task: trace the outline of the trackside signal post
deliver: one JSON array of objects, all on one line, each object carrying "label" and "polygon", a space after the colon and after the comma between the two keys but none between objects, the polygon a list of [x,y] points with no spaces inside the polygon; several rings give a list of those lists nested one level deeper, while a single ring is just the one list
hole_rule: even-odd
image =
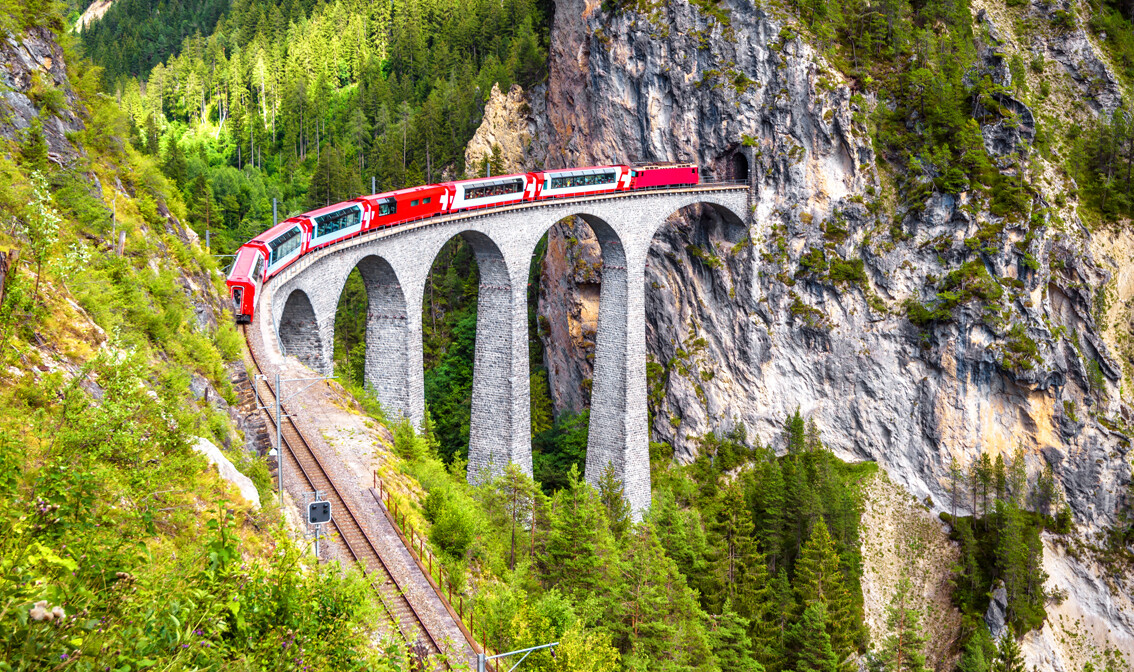
[{"label": "trackside signal post", "polygon": [[[268,456],[277,456],[277,470],[280,508],[282,513],[284,504],[283,497],[282,421],[284,417],[291,418],[295,415],[282,415],[282,407],[284,400],[282,396],[282,384],[293,382],[308,382],[309,384],[294,392],[289,399],[305,390],[316,382],[335,379],[335,376],[328,376],[290,379],[282,379],[277,371],[275,375],[275,400],[274,411],[276,430],[276,444]],[[258,400],[257,410],[270,410]],[[257,378],[267,380],[267,375],[258,373]]]},{"label": "trackside signal post", "polygon": [[547,644],[541,645],[524,649],[488,656],[484,653],[477,654],[477,672],[486,672],[487,665],[487,661],[509,657],[523,653],[524,655],[517,663],[510,668],[508,672],[515,670],[532,652],[543,649],[552,648],[552,657],[554,657],[554,650],[552,647],[558,646],[559,642],[555,642]]}]

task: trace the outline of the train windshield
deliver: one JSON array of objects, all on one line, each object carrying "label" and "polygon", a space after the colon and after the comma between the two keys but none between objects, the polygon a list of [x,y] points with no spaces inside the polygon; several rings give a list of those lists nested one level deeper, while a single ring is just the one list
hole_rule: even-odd
[{"label": "train windshield", "polygon": [[296,226],[276,238],[268,243],[271,250],[271,257],[270,264],[274,265],[301,246],[302,240],[300,228]]},{"label": "train windshield", "polygon": [[550,178],[545,188],[550,189],[572,188],[577,187],[596,186],[616,183],[616,175],[613,171],[600,173],[579,175],[570,175]]},{"label": "train windshield", "polygon": [[357,225],[361,222],[361,209],[357,206],[351,206],[340,210],[315,217],[315,237],[317,238],[329,235]]},{"label": "train windshield", "polygon": [[524,181],[521,179],[516,179],[488,184],[481,186],[469,187],[465,189],[465,198],[470,200],[475,199],[492,197],[522,192],[524,189]]},{"label": "train windshield", "polygon": [[255,282],[261,279],[261,274],[263,270],[263,258],[260,254],[256,254],[255,260],[252,272],[251,277]]}]

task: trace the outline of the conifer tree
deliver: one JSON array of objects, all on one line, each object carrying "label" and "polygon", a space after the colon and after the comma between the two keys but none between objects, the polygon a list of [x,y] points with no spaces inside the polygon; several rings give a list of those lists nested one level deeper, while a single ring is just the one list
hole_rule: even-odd
[{"label": "conifer tree", "polygon": [[616,540],[621,540],[631,525],[631,510],[629,502],[625,499],[623,484],[616,476],[613,463],[608,461],[600,478],[599,485],[599,497],[605,509],[610,529],[612,534]]},{"label": "conifer tree", "polygon": [[31,171],[38,171],[42,173],[47,172],[48,148],[44,134],[41,120],[38,116],[33,118],[24,133],[24,139],[20,149],[20,156],[24,165]]},{"label": "conifer tree", "polygon": [[146,144],[144,150],[146,154],[153,156],[158,156],[160,151],[160,131],[153,113],[149,113],[146,118],[144,127]]},{"label": "conifer tree", "polygon": [[834,649],[841,657],[853,651],[856,632],[854,608],[847,590],[837,551],[824,521],[821,516],[812,528],[812,532],[796,563],[794,582],[798,602],[804,609],[815,602],[823,602],[825,607],[824,616]]},{"label": "conifer tree", "polygon": [[991,667],[991,672],[1025,672],[1025,666],[1019,645],[1016,639],[1013,627],[1009,625],[1007,632],[999,640],[997,655]]},{"label": "conifer tree", "polygon": [[826,607],[822,601],[814,601],[804,610],[799,619],[789,630],[786,645],[793,652],[794,672],[836,672],[838,668],[839,658],[832,645],[827,617]]},{"label": "conifer tree", "polygon": [[763,666],[752,657],[752,641],[748,635],[749,621],[736,613],[732,608],[731,600],[726,600],[721,615],[714,618],[714,626],[710,636],[713,652],[722,672],[763,672]]},{"label": "conifer tree", "polygon": [[[778,670],[783,669],[787,666],[786,653],[788,634],[793,620],[793,616],[797,611],[795,596],[785,568],[780,568],[772,582],[772,600],[773,608],[771,613],[773,629],[772,645],[767,647],[767,658],[761,659],[768,669]],[[756,653],[760,653],[759,643],[757,643]]]},{"label": "conifer tree", "polygon": [[805,422],[801,415],[798,405],[793,414],[785,420],[784,431],[785,446],[787,453],[792,454],[802,452],[806,447],[806,434]]},{"label": "conifer tree", "polygon": [[556,587],[567,595],[597,593],[611,569],[607,565],[611,560],[611,543],[605,522],[605,515],[596,493],[580,476],[577,466],[573,465],[568,474],[567,487],[555,493],[546,550],[541,557],[542,577],[547,587]]},{"label": "conifer tree", "polygon": [[774,573],[784,564],[783,551],[783,533],[785,517],[786,496],[783,474],[779,462],[770,450],[765,450],[764,459],[758,461],[750,497],[754,513],[755,533],[760,549],[767,557],[770,571]]},{"label": "conifer tree", "polygon": [[510,462],[501,476],[497,478],[494,485],[497,492],[502,510],[507,515],[510,533],[509,568],[514,569],[515,563],[518,529],[526,524],[532,506],[532,502],[537,486],[534,481],[514,464]]},{"label": "conifer tree", "polygon": [[926,672],[924,649],[926,639],[921,627],[919,613],[911,604],[910,595],[911,585],[908,578],[903,577],[900,582],[888,608],[887,623],[891,631],[884,643],[880,657],[884,664],[886,672]]},{"label": "conifer tree", "polygon": [[652,524],[646,523],[636,527],[630,535],[619,562],[620,580],[609,588],[617,591],[612,600],[605,600],[611,629],[615,631],[614,643],[626,654],[627,668],[634,669],[639,666],[657,667],[661,669],[712,670],[714,666],[708,637],[701,620],[703,613],[697,603],[695,592],[686,585],[673,561],[666,554],[659,541]]}]

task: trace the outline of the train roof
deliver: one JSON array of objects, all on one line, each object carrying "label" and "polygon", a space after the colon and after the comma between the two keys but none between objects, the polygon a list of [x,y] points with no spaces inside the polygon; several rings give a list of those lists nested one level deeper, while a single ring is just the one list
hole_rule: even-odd
[{"label": "train roof", "polygon": [[254,238],[250,242],[266,243],[300,223],[302,219],[308,218],[309,212],[304,214],[289,218],[270,228]]},{"label": "train roof", "polygon": [[574,168],[570,168],[547,170],[541,171],[543,174],[560,175],[568,176],[593,174],[623,167],[621,164],[612,164],[608,165],[593,166]]},{"label": "train roof", "polygon": [[397,190],[391,193],[392,196],[397,197],[416,194],[426,192],[431,192],[439,189],[444,190],[445,186],[442,184],[429,184]]},{"label": "train roof", "polygon": [[461,180],[444,183],[444,184],[459,185],[474,183],[486,185],[501,184],[513,181],[517,179],[527,179],[528,173],[521,173],[519,174],[510,174]]},{"label": "train roof", "polygon": [[237,252],[236,257],[229,275],[231,277],[240,276],[244,277],[248,276],[257,254],[261,253],[257,249],[246,246],[242,246]]},{"label": "train roof", "polygon": [[302,214],[292,219],[311,218],[338,211],[351,206],[357,206],[360,199],[354,199],[350,201],[346,201],[316,209]]},{"label": "train roof", "polygon": [[633,168],[637,170],[648,170],[670,168],[697,168],[697,165],[691,162],[685,161],[687,162],[653,162],[633,164]]},{"label": "train roof", "polygon": [[370,203],[379,202],[390,199],[395,197],[396,192],[390,191],[392,192],[385,192],[377,194],[367,195],[361,196],[356,200]]}]

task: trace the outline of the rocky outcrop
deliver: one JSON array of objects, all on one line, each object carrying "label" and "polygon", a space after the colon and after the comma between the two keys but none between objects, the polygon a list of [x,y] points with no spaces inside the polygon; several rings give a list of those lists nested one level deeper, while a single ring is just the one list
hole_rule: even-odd
[{"label": "rocky outcrop", "polygon": [[[1119,363],[1101,338],[1094,316],[1095,288],[1108,283],[1110,274],[1092,260],[1086,231],[1076,220],[1036,227],[995,217],[980,197],[938,195],[891,218],[876,215],[876,171],[869,136],[854,120],[872,104],[782,22],[745,3],[729,3],[728,27],[684,2],[669,3],[661,14],[605,13],[594,3],[557,2],[545,116],[536,119],[550,165],[646,159],[693,159],[713,178],[748,174],[755,188],[754,215],[747,230],[735,230],[697,211],[678,213],[654,241],[647,277],[648,340],[657,375],[664,376],[664,395],[653,416],[653,433],[673,444],[681,460],[692,456],[694,437],[741,421],[766,438],[776,437],[781,419],[796,407],[816,419],[831,445],[848,459],[876,459],[916,496],[944,503],[945,467],[954,456],[963,466],[983,450],[995,454],[1026,448],[1030,470],[1054,465],[1078,519],[1089,526],[1111,520],[1130,469],[1123,424],[1130,412],[1119,396]],[[553,372],[553,392],[561,409],[578,403],[565,388],[588,378],[586,341],[559,339],[586,331],[567,307],[586,303],[586,282],[563,281],[559,270],[575,266],[566,245],[553,244],[543,277],[549,353]],[[922,330],[906,319],[904,303],[932,293],[937,280],[974,258],[1005,285],[1000,320],[989,319],[976,302],[960,309],[953,320]],[[863,259],[865,282],[844,282],[802,271],[801,259],[815,249],[832,259]],[[982,129],[1017,152],[1027,151],[1027,133],[1006,137],[993,129]],[[1005,232],[974,256],[971,243],[991,227]],[[1023,334],[1037,345],[1034,360],[1016,361]],[[1017,100],[1021,119],[1032,114]],[[583,239],[566,229],[562,238]]]},{"label": "rocky outcrop", "polygon": [[[1024,221],[995,215],[986,196],[933,194],[922,203],[895,205],[882,197],[870,137],[860,124],[875,102],[833,68],[784,22],[747,2],[721,2],[725,22],[682,0],[662,3],[648,14],[627,10],[609,14],[595,1],[561,0],[556,3],[546,95],[532,99],[533,117],[549,166],[641,160],[694,160],[709,178],[748,178],[755,192],[747,228],[729,226],[695,207],[676,214],[655,238],[648,263],[647,304],[652,436],[671,443],[679,460],[692,458],[697,436],[741,422],[775,447],[783,418],[797,408],[817,422],[830,446],[844,459],[877,461],[895,481],[937,512],[948,506],[947,469],[952,458],[965,467],[984,451],[994,457],[1023,449],[1030,474],[1051,464],[1084,539],[1097,539],[1121,506],[1130,480],[1130,408],[1123,398],[1124,361],[1105,327],[1129,322],[1129,307],[1117,312],[1107,297],[1116,276],[1115,264],[1096,260],[1096,243],[1075,215],[1074,184],[1030,149],[1040,116],[1019,98],[1003,93],[987,103],[997,114],[978,115],[986,146],[1005,175],[1022,177],[1039,193]],[[1015,40],[996,3],[975,0],[973,10],[990,9],[975,25],[986,72],[1010,87],[1010,54],[1039,55],[1062,84],[1044,102],[1082,115],[1104,112],[1121,100],[1121,89],[1081,24],[1032,32],[1027,41]],[[584,241],[579,222],[552,232],[541,282],[541,308],[553,395],[559,408],[574,408],[582,396],[574,389],[590,377],[584,315],[591,313],[589,284],[563,272],[590,255],[568,240]],[[962,283],[985,273],[1000,288],[995,299],[965,302],[946,319],[915,325],[906,312],[941,291],[943,277],[960,270]],[[820,268],[831,263],[862,264],[862,272],[836,276]],[[1025,10],[1052,20],[1061,8],[1037,4]]]},{"label": "rocky outcrop", "polygon": [[221,450],[210,441],[204,438],[198,437],[196,442],[192,446],[193,450],[204,457],[211,465],[215,466],[220,478],[233,485],[243,498],[252,505],[255,510],[260,508],[260,500],[258,491],[252,480],[238,470]]},{"label": "rocky outcrop", "polygon": [[30,125],[33,119],[40,118],[49,150],[49,157],[58,163],[68,164],[78,153],[67,134],[85,127],[74,111],[81,108],[69,82],[62,49],[48,29],[38,27],[27,30],[20,37],[8,36],[0,41],[0,61],[6,65],[0,69],[0,136],[12,137]]},{"label": "rocky outcrop", "polygon": [[467,176],[482,175],[485,162],[498,163],[496,173],[501,174],[524,172],[536,163],[530,153],[536,133],[536,124],[531,118],[531,108],[521,87],[514,84],[506,95],[501,92],[498,84],[494,84],[484,110],[482,122],[466,147],[464,172]]}]

